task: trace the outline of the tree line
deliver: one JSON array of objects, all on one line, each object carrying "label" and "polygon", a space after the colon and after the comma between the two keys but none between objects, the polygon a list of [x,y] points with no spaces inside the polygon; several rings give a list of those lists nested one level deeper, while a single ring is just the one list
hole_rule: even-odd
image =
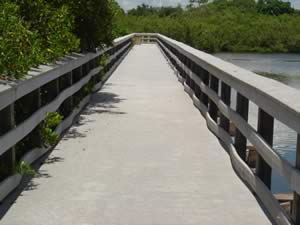
[{"label": "tree line", "polygon": [[113,0],[0,0],[0,79],[15,79],[22,78],[30,68],[45,63],[52,62],[64,55],[74,51],[80,52],[92,51],[97,47],[109,45],[115,37],[134,32],[158,32],[202,50],[210,52],[300,52],[300,12],[292,8],[289,2],[278,0],[220,0],[209,1],[205,0],[191,0],[189,5],[185,8],[180,6],[174,7],[152,7],[144,4],[126,12]]},{"label": "tree line", "polygon": [[17,0],[0,0],[0,79],[14,79],[23,77],[30,68],[39,64],[51,62],[64,55],[73,51],[90,51],[105,44],[110,44],[113,38],[113,34],[112,23],[114,14],[115,2],[111,0]]},{"label": "tree line", "polygon": [[152,7],[144,4],[137,7],[118,17],[117,28],[120,35],[135,32],[156,32],[164,34],[179,41],[184,42],[194,47],[211,53],[218,52],[300,52],[300,15],[299,11],[292,8],[290,3],[279,0],[240,0],[215,0],[211,3],[206,0],[191,0],[189,5],[184,9],[179,5],[176,7]]}]

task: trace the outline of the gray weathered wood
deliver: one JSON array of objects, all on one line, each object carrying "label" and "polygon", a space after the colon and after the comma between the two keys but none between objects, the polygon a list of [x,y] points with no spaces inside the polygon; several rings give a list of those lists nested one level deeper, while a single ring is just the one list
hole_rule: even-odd
[{"label": "gray weathered wood", "polygon": [[[296,192],[294,192],[294,196],[292,208],[292,218],[295,224],[296,225],[300,225],[300,194],[299,194]],[[295,166],[296,169],[300,169],[300,134],[298,134],[297,139],[296,157],[296,161]]]},{"label": "gray weathered wood", "polygon": [[[258,118],[258,127],[257,131],[267,143],[271,146],[273,145],[274,120],[273,117],[268,114],[268,113],[261,109],[259,109]],[[258,154],[257,156],[256,169],[256,174],[258,175],[268,188],[272,187],[271,186],[271,174],[272,170],[271,168],[265,160]]]},{"label": "gray weathered wood", "polygon": [[[248,121],[249,104],[249,100],[239,93],[237,93],[236,108],[236,112],[246,121]],[[243,160],[245,161],[246,157],[247,139],[239,130],[240,129],[236,129],[235,142],[235,148],[236,148],[238,153]]]},{"label": "gray weathered wood", "polygon": [[219,79],[225,82],[238,92],[263,109],[275,118],[300,133],[300,102],[293,101],[295,96],[299,95],[299,91],[272,79],[266,78],[222,60],[193,48],[181,42],[176,41],[160,34],[154,34],[160,39],[167,42],[170,45],[178,50],[182,54],[188,57],[210,73],[217,77]]},{"label": "gray weathered wood", "polygon": [[[209,100],[209,113],[211,117],[214,121],[217,121],[218,115],[218,109],[215,103],[211,100]],[[211,74],[209,75],[210,79],[209,82],[209,86],[214,92],[218,93],[219,84],[219,80],[214,76]]]},{"label": "gray weathered wood", "polygon": [[[221,83],[221,98],[224,103],[229,106],[230,106],[231,98],[231,88],[226,83],[222,82]],[[225,131],[229,132],[230,120],[222,114],[220,120],[220,125]]]}]

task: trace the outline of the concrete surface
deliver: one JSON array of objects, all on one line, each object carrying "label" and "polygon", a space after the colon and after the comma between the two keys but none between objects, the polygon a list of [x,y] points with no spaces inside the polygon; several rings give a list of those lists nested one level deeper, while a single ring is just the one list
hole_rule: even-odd
[{"label": "concrete surface", "polygon": [[143,45],[134,47],[101,91],[94,96],[92,103],[53,151],[34,177],[11,206],[6,202],[0,210],[3,216],[0,225],[178,225],[199,225],[270,224],[253,195],[234,173],[228,156],[214,136],[207,130],[206,123],[185,92],[156,45]]}]

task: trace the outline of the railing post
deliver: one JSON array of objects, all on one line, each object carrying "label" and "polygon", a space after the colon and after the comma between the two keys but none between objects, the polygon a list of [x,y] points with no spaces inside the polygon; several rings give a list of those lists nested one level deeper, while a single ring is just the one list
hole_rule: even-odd
[{"label": "railing post", "polygon": [[[201,72],[200,76],[203,83],[207,86],[209,86],[209,75],[208,71],[205,70],[201,68]],[[208,107],[208,96],[203,92],[202,91],[200,98],[201,102],[207,107]]]},{"label": "railing post", "polygon": [[[14,167],[15,167],[16,159],[15,147],[13,147],[1,155],[0,160],[0,175],[1,179],[2,179],[8,176],[13,173]],[[7,107],[1,111],[0,126],[1,134],[6,132],[14,128],[15,126],[15,119],[14,104],[12,104]]]},{"label": "railing post", "polygon": [[[246,121],[248,121],[249,101],[249,100],[239,93],[237,93],[236,106],[236,112]],[[245,136],[237,129],[236,128],[235,141],[235,147],[239,155],[244,161],[246,160],[246,156],[247,140]]]},{"label": "railing post", "polygon": [[[300,195],[298,193],[294,192],[294,195],[292,209],[292,218],[294,222],[295,225],[300,225]],[[297,139],[296,157],[296,162],[295,167],[296,169],[300,169],[300,134],[298,134]]]},{"label": "railing post", "polygon": [[[211,117],[215,122],[217,122],[218,112],[218,108],[216,104],[211,100],[209,100],[209,110],[208,110]],[[209,86],[212,90],[218,94],[219,82],[219,81],[216,77],[211,74],[210,75],[210,79]]]},{"label": "railing post", "polygon": [[195,92],[195,82],[192,78],[193,73],[194,75],[194,70],[195,66],[193,61],[190,60],[189,68],[191,72],[190,76],[191,76],[190,82],[190,86],[193,91]]},{"label": "railing post", "polygon": [[[231,97],[231,87],[226,84],[227,83],[222,82],[221,85],[221,98],[224,103],[228,106],[230,107]],[[221,115],[220,121],[220,125],[225,131],[229,132],[230,123],[229,119],[228,119],[223,115]]]},{"label": "railing post", "polygon": [[183,70],[185,82],[186,82],[189,87],[189,77],[185,69],[185,67],[188,67],[188,58],[183,55],[183,64],[184,68],[183,66],[184,69]]},{"label": "railing post", "polygon": [[185,58],[185,69],[186,83],[189,88],[191,88],[191,78],[189,73],[188,73],[186,68],[188,68],[189,71],[190,69],[190,61],[186,56]]},{"label": "railing post", "polygon": [[[202,92],[198,84],[197,85],[195,81],[194,83],[195,87],[195,94],[198,99],[200,99],[200,98],[202,94]],[[200,78],[201,67],[197,65],[195,67],[195,72],[196,76],[199,76]]]},{"label": "railing post", "polygon": [[[260,108],[259,107],[258,118],[258,127],[257,131],[267,143],[271,146],[273,145],[274,122],[274,118],[266,112]],[[270,190],[271,187],[271,176],[272,170],[271,168],[259,154],[257,154],[256,169],[256,173],[257,175],[264,183]]]},{"label": "railing post", "polygon": [[[39,147],[41,147],[43,143],[42,144],[42,139],[40,129],[39,129],[41,125],[42,124],[38,125],[37,129],[35,129],[34,134],[34,136],[33,141],[34,141],[36,146]],[[38,88],[36,91],[37,106],[38,110],[41,106],[42,108],[42,101],[41,88]]]}]

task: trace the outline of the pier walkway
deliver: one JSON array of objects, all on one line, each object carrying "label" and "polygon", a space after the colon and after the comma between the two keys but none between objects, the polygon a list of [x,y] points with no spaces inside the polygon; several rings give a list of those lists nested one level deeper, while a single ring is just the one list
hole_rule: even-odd
[{"label": "pier walkway", "polygon": [[[271,223],[253,194],[234,172],[228,155],[217,138],[209,131],[205,120],[194,106],[157,45],[153,44],[144,44],[134,46],[100,91],[94,94],[91,102],[79,117],[78,122],[73,125],[39,168],[38,172],[15,200],[12,195],[2,204],[0,211],[2,216],[1,225],[211,225],[263,225]],[[20,186],[16,191],[20,191]]]}]

